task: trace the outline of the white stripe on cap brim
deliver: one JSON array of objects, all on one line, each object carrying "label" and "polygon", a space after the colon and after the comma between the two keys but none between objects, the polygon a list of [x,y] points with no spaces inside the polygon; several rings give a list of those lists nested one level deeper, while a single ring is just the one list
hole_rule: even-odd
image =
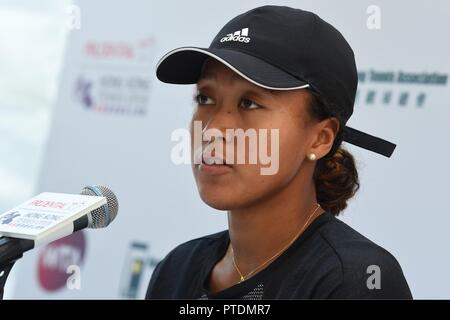
[{"label": "white stripe on cap brim", "polygon": [[169,56],[178,52],[187,51],[194,51],[202,53],[215,59],[222,63],[248,81],[260,87],[268,89],[277,90],[288,90],[301,89],[309,87],[309,84],[293,87],[282,87],[284,88],[277,87],[273,87],[262,84],[250,78],[241,72],[232,65],[220,57],[206,50],[200,48],[194,47],[182,47],[170,51],[163,56],[156,65],[156,69],[158,69],[159,65]]}]

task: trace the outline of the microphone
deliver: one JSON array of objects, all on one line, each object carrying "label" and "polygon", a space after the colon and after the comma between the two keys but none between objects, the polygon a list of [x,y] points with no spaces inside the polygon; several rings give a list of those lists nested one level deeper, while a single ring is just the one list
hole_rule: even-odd
[{"label": "microphone", "polygon": [[[62,238],[80,230],[87,228],[97,229],[107,227],[115,218],[118,212],[119,206],[117,198],[113,192],[108,187],[97,185],[84,187],[80,194],[85,195],[105,197],[107,201],[106,204],[73,221],[73,228],[65,230],[54,230],[54,236],[50,242]],[[37,245],[41,245],[43,243],[37,243],[33,240],[8,237],[0,237],[0,273],[2,267],[22,257],[23,253],[32,249]]]},{"label": "microphone", "polygon": [[106,197],[107,203],[100,207],[81,217],[74,221],[74,228],[73,232],[75,232],[85,228],[90,228],[94,229],[107,227],[115,218],[118,212],[119,204],[117,198],[113,192],[108,188],[104,186],[87,186],[79,193],[82,195],[99,196]]}]

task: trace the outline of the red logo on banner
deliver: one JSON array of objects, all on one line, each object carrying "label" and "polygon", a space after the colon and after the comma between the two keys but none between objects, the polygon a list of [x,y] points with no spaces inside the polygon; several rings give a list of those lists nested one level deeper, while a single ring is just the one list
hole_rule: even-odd
[{"label": "red logo on banner", "polygon": [[32,204],[30,205],[40,207],[45,207],[57,209],[63,209],[66,204],[61,202],[50,201],[36,200],[30,203]]},{"label": "red logo on banner", "polygon": [[86,247],[86,240],[84,232],[80,231],[71,235],[55,241],[47,245],[41,252],[38,261],[38,281],[42,289],[49,291],[53,291],[65,288],[68,277],[71,275],[67,268],[72,265],[79,266],[83,263]]}]

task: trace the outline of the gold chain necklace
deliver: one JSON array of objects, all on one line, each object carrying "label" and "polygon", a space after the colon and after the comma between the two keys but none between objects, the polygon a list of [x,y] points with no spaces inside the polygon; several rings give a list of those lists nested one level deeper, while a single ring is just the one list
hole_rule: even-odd
[{"label": "gold chain necklace", "polygon": [[238,273],[240,277],[240,279],[239,283],[243,282],[244,281],[255,272],[263,267],[276,258],[284,252],[302,233],[318,209],[321,207],[319,203],[317,203],[317,205],[313,212],[311,213],[306,222],[301,229],[290,242],[274,255],[272,256],[260,265],[248,273],[244,276],[241,272],[237,265],[234,254],[234,251],[230,241],[230,247],[232,256],[232,260],[234,267]]}]

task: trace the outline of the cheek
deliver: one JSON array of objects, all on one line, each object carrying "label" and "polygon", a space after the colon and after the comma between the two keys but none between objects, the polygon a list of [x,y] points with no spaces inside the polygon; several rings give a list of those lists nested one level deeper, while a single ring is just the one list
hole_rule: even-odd
[{"label": "cheek", "polygon": [[280,136],[279,140],[280,148],[279,146],[280,154],[280,168],[287,171],[292,170],[297,171],[303,160],[303,156],[306,142],[305,132],[297,127],[296,126],[290,127],[287,126],[280,129]]},{"label": "cheek", "polygon": [[[280,112],[274,114],[270,122],[267,123],[267,142],[262,144],[262,155],[267,155],[271,162],[271,166],[274,167],[276,162],[278,169],[277,175],[278,175],[280,179],[292,177],[292,175],[296,174],[303,160],[304,151],[307,139],[305,135],[306,133],[299,117],[287,112]],[[264,164],[264,161],[262,164],[262,168],[269,166]],[[267,172],[274,172],[272,171],[266,171]]]},{"label": "cheek", "polygon": [[[193,172],[200,196],[204,202],[210,206],[219,210],[230,210],[245,207],[257,202],[275,192],[286,185],[294,178],[298,171],[301,161],[297,155],[300,154],[299,149],[298,137],[293,137],[287,134],[288,130],[280,130],[278,140],[278,159],[275,159],[276,155],[270,152],[270,145],[275,144],[270,135],[268,140],[269,148],[263,148],[262,153],[266,155],[269,161],[264,164],[259,163],[255,164],[235,164],[233,171],[229,174],[217,177],[208,177],[199,172],[197,166],[193,165]],[[247,152],[251,151],[246,147]],[[266,174],[263,173],[265,169]]]}]

